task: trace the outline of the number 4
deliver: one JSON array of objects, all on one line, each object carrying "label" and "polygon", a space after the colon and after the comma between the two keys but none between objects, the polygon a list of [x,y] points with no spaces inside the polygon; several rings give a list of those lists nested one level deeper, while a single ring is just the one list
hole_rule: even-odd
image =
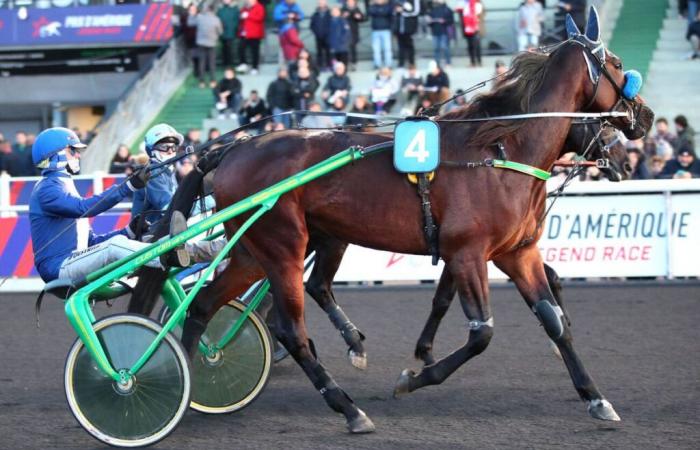
[{"label": "number 4", "polygon": [[407,158],[416,158],[419,163],[425,163],[426,159],[430,156],[429,152],[426,150],[426,146],[425,142],[426,140],[425,133],[425,129],[420,129],[416,134],[408,146],[403,155]]}]

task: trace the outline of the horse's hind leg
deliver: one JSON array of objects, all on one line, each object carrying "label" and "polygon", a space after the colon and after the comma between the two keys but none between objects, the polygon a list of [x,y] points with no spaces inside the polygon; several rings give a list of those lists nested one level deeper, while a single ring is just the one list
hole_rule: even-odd
[{"label": "horse's hind leg", "polygon": [[456,293],[457,289],[456,285],[450,271],[445,268],[442,273],[433,299],[431,311],[415,347],[415,357],[423,361],[426,366],[436,363],[432,353],[433,343],[436,333],[441,321],[448,309]]},{"label": "horse's hind leg", "polygon": [[314,266],[306,284],[306,290],[309,294],[327,314],[330,320],[348,345],[348,357],[352,365],[357,368],[363,370],[367,368],[367,356],[363,344],[365,336],[349,319],[336,301],[332,289],[332,282],[348,245],[328,236],[318,236],[314,233],[313,246],[316,253]]},{"label": "horse's hind leg", "polygon": [[601,394],[592,378],[587,372],[573,347],[571,332],[561,309],[556,302],[550,289],[538,248],[533,245],[515,251],[494,261],[499,268],[503,271],[513,280],[528,306],[537,316],[551,340],[556,344],[571,376],[573,383],[581,398],[588,403],[588,410],[592,417],[603,420],[619,421],[620,420],[612,406]]},{"label": "horse's hind leg", "polygon": [[439,384],[468,360],[484,351],[488,345],[493,335],[493,321],[488,300],[488,284],[486,263],[482,255],[463,253],[451,258],[447,266],[451,273],[456,284],[464,312],[468,319],[469,336],[466,344],[449,355],[433,364],[423,367],[420,373],[416,374],[408,370],[404,370],[400,376],[394,391],[395,396],[413,391],[424,386]]},{"label": "horse's hind leg", "polygon": [[183,329],[182,344],[192,357],[196,354],[198,341],[206,328],[207,324],[219,309],[233,299],[242,294],[254,283],[264,277],[261,267],[248,253],[243,247],[237,245],[231,250],[229,263],[225,270],[221,273],[207,286],[202,289],[190,305]]},{"label": "horse's hind leg", "polygon": [[563,312],[568,326],[571,326],[571,321],[568,313],[564,305],[563,301],[562,292],[562,288],[559,276],[555,270],[550,266],[545,263],[543,265],[548,284],[552,292],[554,299]]},{"label": "horse's hind leg", "polygon": [[356,406],[348,395],[337,385],[328,372],[318,360],[312,343],[308,337],[305,325],[303,275],[304,258],[308,237],[302,213],[296,216],[296,207],[282,204],[284,198],[265,218],[249,231],[245,241],[246,245],[265,270],[270,280],[277,317],[276,337],[285,347],[304,371],[331,409],[345,416],[349,431],[353,433],[366,433],[374,431],[374,426],[370,419]]}]

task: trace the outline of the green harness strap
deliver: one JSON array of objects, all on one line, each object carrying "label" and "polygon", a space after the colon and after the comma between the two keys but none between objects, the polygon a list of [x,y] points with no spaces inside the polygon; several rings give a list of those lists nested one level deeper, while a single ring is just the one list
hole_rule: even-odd
[{"label": "green harness strap", "polygon": [[546,181],[551,177],[551,173],[533,166],[528,165],[512,161],[507,160],[493,159],[493,167],[498,168],[502,168],[512,170]]}]

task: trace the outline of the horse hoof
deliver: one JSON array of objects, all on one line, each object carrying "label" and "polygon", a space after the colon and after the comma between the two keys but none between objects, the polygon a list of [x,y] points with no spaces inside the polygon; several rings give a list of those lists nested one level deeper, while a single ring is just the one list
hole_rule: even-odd
[{"label": "horse hoof", "polygon": [[358,353],[352,350],[348,350],[348,357],[352,366],[360,370],[366,370],[367,366],[367,358],[366,353]]},{"label": "horse hoof", "polygon": [[393,396],[394,398],[398,398],[401,395],[406,394],[410,392],[410,385],[409,387],[410,380],[415,374],[414,372],[408,369],[404,369],[401,373],[395,385]]},{"label": "horse hoof", "polygon": [[563,360],[562,356],[558,348],[554,342],[550,340],[549,341],[550,349],[551,349],[553,353],[559,360]]},{"label": "horse hoof", "polygon": [[605,399],[596,399],[589,402],[588,407],[588,411],[591,416],[596,419],[608,421],[620,421],[621,419],[615,411],[612,405]]},{"label": "horse hoof", "polygon": [[347,426],[350,433],[355,434],[362,434],[371,433],[375,431],[375,427],[373,423],[369,418],[363,411],[359,410],[359,415],[352,420],[348,421]]}]

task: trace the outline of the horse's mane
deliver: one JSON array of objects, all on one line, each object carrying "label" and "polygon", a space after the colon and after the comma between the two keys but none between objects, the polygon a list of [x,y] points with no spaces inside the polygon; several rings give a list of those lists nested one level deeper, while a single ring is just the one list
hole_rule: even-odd
[{"label": "horse's mane", "polygon": [[[530,104],[533,97],[541,87],[549,66],[549,53],[524,52],[514,58],[511,68],[499,79],[498,84],[492,91],[474,97],[468,106],[447,113],[438,117],[438,119],[463,119],[525,113],[530,112]],[[474,122],[475,129],[470,133],[469,146],[481,148],[494,142],[506,135],[514,133],[524,125],[527,121],[520,120],[498,121]]]}]

